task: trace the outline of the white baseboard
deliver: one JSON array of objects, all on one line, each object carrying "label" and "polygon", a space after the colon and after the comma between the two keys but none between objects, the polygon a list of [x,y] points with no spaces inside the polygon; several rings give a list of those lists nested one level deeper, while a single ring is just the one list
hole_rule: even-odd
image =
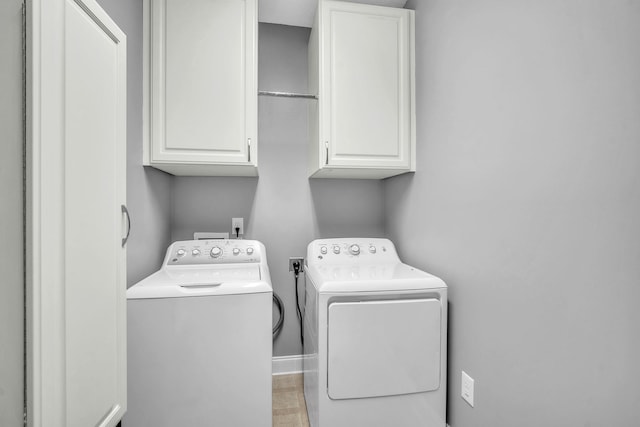
[{"label": "white baseboard", "polygon": [[278,375],[291,374],[302,373],[303,367],[303,355],[291,355],[289,356],[281,356],[272,358],[272,375]]}]

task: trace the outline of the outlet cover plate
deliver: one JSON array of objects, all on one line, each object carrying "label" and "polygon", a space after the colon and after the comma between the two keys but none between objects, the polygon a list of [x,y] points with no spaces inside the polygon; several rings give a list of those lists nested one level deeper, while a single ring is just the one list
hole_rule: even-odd
[{"label": "outlet cover plate", "polygon": [[[244,223],[243,218],[232,218],[232,234],[234,238],[237,237],[244,235]],[[238,235],[236,235],[236,227],[240,228],[239,229]]]},{"label": "outlet cover plate", "polygon": [[462,370],[461,379],[461,395],[464,400],[472,407],[474,407],[474,380],[467,374]]},{"label": "outlet cover plate", "polygon": [[293,265],[297,260],[300,264],[300,270],[298,271],[303,272],[304,270],[304,258],[302,257],[290,257],[289,260],[289,271],[292,272],[294,271]]}]

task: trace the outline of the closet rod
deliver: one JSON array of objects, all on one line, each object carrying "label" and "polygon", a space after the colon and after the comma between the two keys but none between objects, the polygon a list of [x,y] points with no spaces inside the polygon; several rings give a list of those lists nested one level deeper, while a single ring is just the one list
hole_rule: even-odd
[{"label": "closet rod", "polygon": [[265,96],[283,97],[290,98],[291,98],[317,99],[316,100],[319,98],[315,95],[307,94],[293,93],[285,92],[263,91],[258,91],[258,95]]}]

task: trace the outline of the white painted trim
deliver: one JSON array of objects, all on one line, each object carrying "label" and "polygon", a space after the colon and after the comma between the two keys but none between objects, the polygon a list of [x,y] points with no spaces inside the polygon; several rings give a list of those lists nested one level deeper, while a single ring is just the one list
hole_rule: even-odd
[{"label": "white painted trim", "polygon": [[303,372],[303,361],[304,355],[290,355],[288,356],[281,356],[272,358],[272,374],[275,375],[294,374]]},{"label": "white painted trim", "polygon": [[142,83],[143,95],[143,113],[142,117],[143,125],[143,149],[142,166],[150,166],[150,144],[151,138],[150,134],[151,130],[150,113],[150,98],[151,90],[150,86],[151,78],[150,74],[151,70],[150,60],[151,56],[150,40],[151,36],[150,7],[149,0],[143,0],[143,52],[142,69],[143,79]]}]

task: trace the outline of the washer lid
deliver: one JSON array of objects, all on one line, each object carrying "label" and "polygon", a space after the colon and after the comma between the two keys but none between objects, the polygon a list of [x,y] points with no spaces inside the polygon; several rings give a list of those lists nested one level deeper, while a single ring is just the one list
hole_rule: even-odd
[{"label": "washer lid", "polygon": [[406,290],[418,290],[446,288],[446,284],[439,278],[403,263],[394,263],[390,264],[360,265],[315,265],[307,267],[306,273],[316,287],[319,292],[331,293],[336,292],[364,292]]},{"label": "washer lid", "polygon": [[227,295],[271,292],[272,290],[267,278],[262,278],[259,265],[244,266],[219,265],[214,268],[207,266],[196,266],[165,268],[153,274],[139,282],[127,290],[127,299],[162,298]]}]

